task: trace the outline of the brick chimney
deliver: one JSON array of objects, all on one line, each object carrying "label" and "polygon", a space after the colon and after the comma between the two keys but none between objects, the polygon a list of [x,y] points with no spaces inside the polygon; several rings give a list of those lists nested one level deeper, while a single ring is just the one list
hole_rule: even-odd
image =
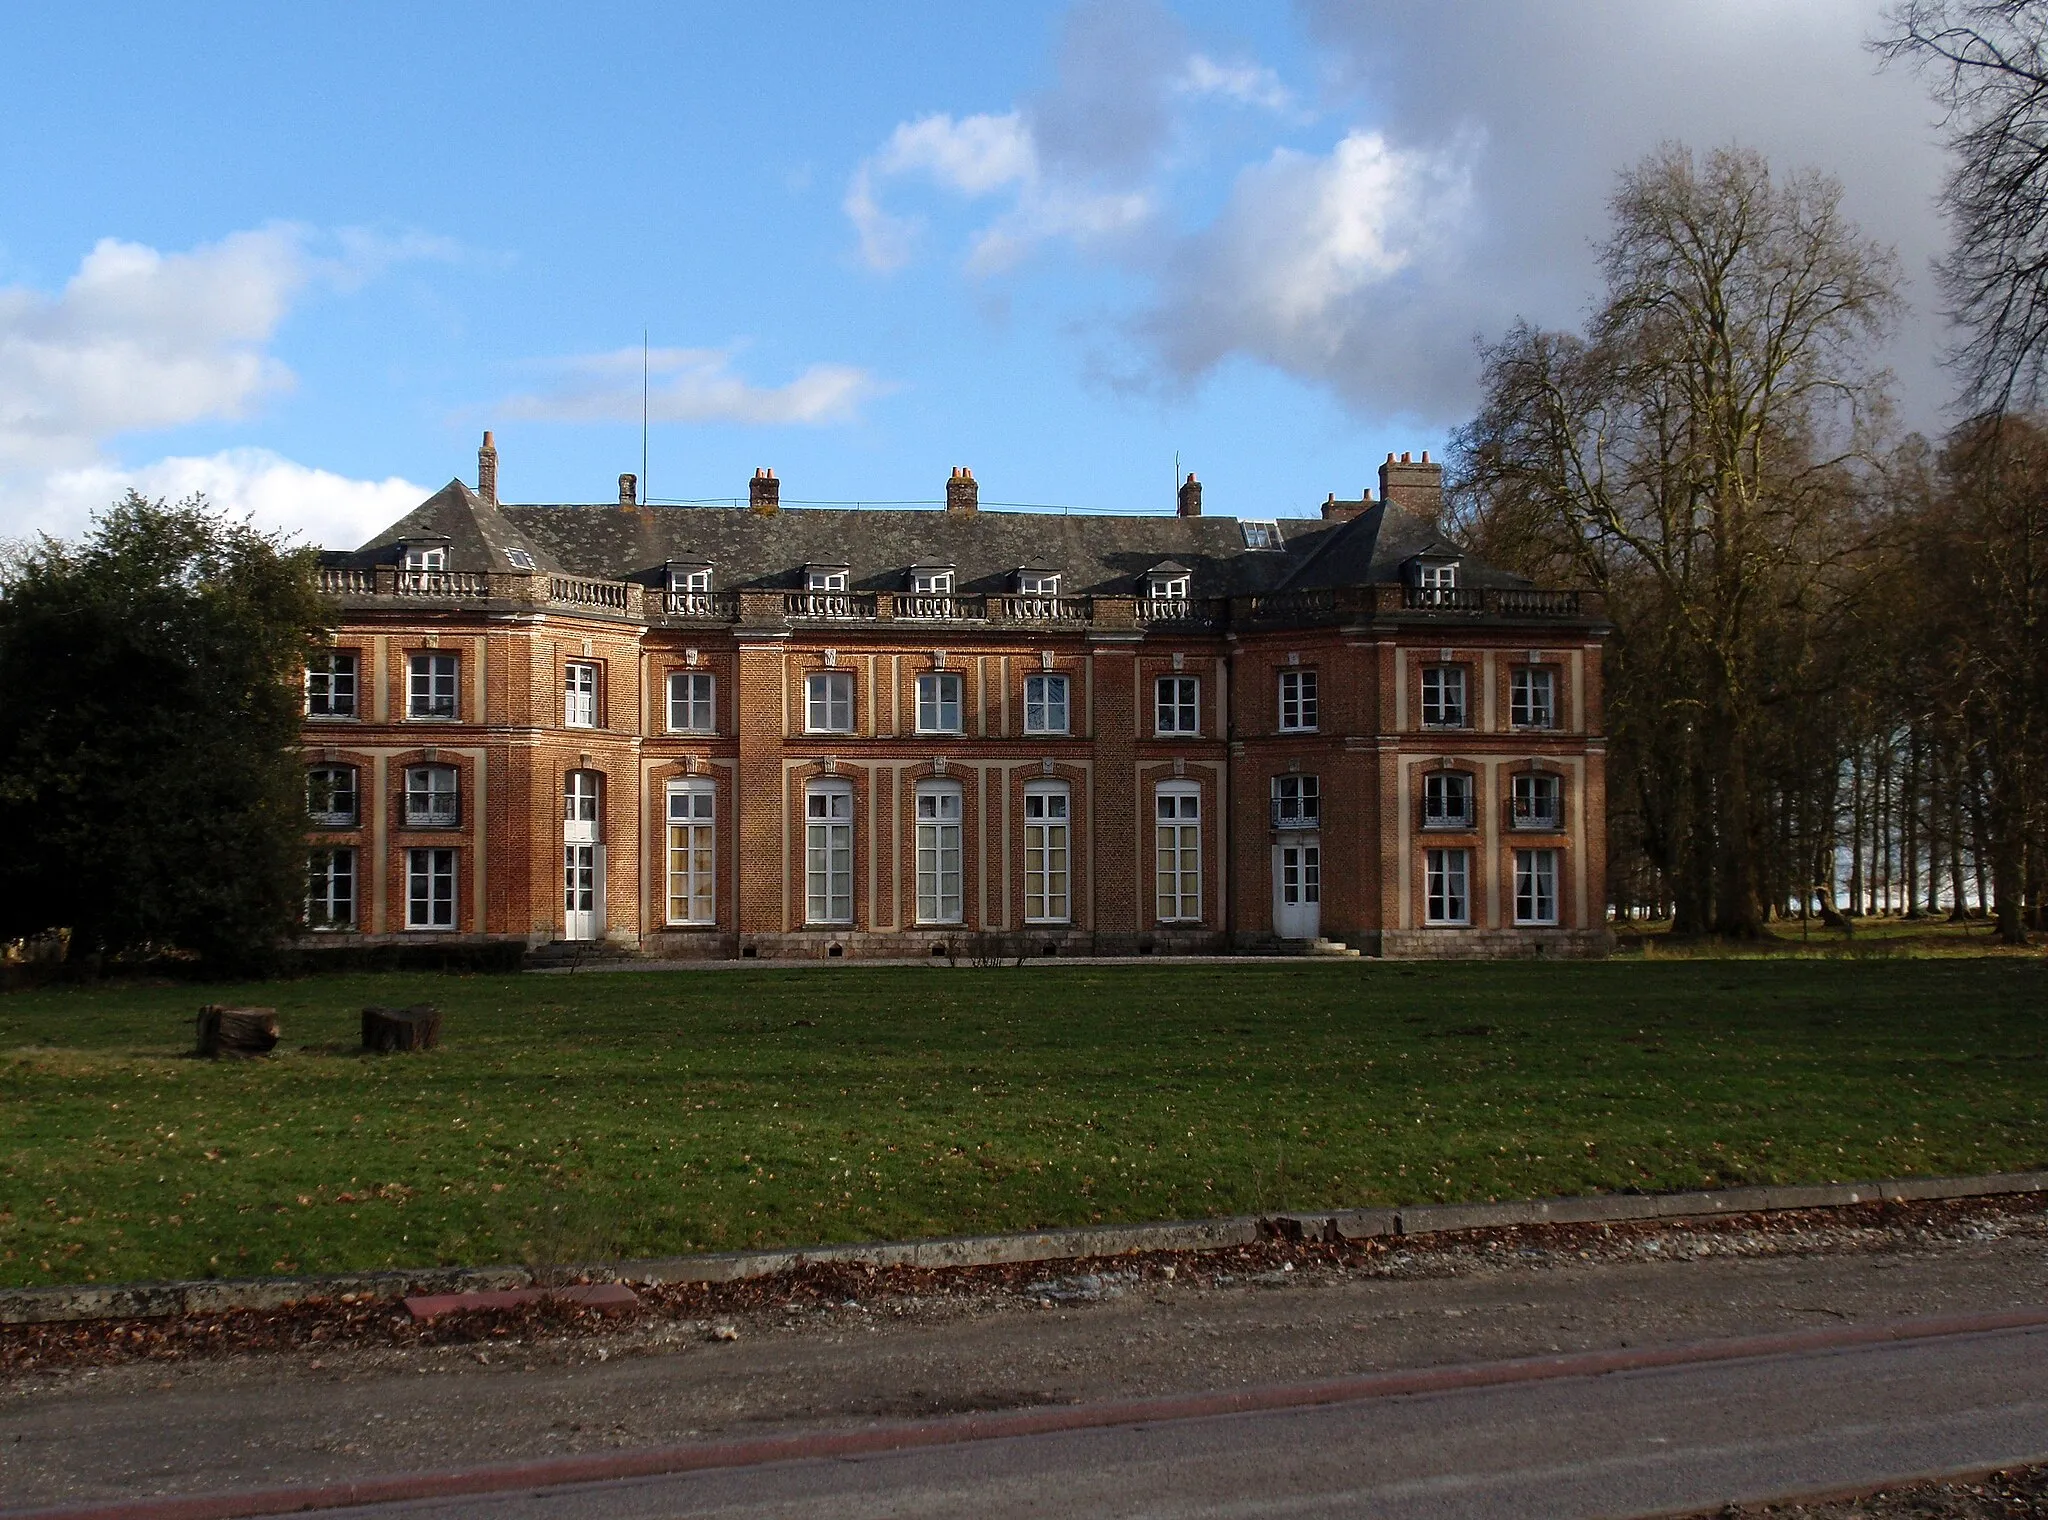
[{"label": "brick chimney", "polygon": [[1183,518],[1199,517],[1201,513],[1202,497],[1202,487],[1194,473],[1190,472],[1178,490],[1177,515]]},{"label": "brick chimney", "polygon": [[1326,521],[1349,521],[1371,508],[1375,501],[1369,488],[1361,492],[1361,498],[1354,500],[1340,500],[1331,492],[1321,507],[1321,518]]},{"label": "brick chimney", "polygon": [[1379,471],[1381,497],[1391,506],[1431,521],[1439,518],[1442,508],[1442,466],[1431,462],[1428,451],[1424,450],[1418,463],[1405,452],[1397,459],[1391,452]]},{"label": "brick chimney", "polygon": [[618,478],[619,506],[622,511],[638,511],[637,493],[637,476],[631,473],[622,473]]},{"label": "brick chimney", "polygon": [[946,509],[949,514],[972,514],[978,512],[978,485],[969,468],[954,467],[947,484],[946,495]]},{"label": "brick chimney", "polygon": [[752,511],[764,515],[778,512],[780,483],[771,468],[757,468],[750,482],[749,504]]},{"label": "brick chimney", "polygon": [[478,455],[478,495],[494,505],[497,501],[497,475],[498,455],[494,444],[492,432],[487,430],[483,435],[483,440]]}]

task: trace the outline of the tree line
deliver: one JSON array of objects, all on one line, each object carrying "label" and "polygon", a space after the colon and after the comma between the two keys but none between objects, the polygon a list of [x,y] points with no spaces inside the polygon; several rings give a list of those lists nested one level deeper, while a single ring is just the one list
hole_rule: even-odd
[{"label": "tree line", "polygon": [[[1668,916],[1677,931],[1753,938],[1772,917],[1987,914],[2009,942],[2048,925],[2048,428],[2038,411],[2048,339],[2048,6],[2008,3],[1908,5],[1892,14],[1887,56],[1934,64],[1954,154],[1946,199],[1956,243],[1937,273],[1955,323],[1959,421],[1937,440],[1899,432],[1878,355],[1899,311],[1897,262],[1844,217],[1839,183],[1815,171],[1777,172],[1756,152],[1665,146],[1620,175],[1599,260],[1604,289],[1583,330],[1561,333],[1522,323],[1483,349],[1482,406],[1452,445],[1451,525],[1481,557],[1542,579],[1577,579],[1606,593],[1614,630],[1607,654],[1610,884],[1617,914]],[[2038,149],[2016,168],[2019,140]]]}]

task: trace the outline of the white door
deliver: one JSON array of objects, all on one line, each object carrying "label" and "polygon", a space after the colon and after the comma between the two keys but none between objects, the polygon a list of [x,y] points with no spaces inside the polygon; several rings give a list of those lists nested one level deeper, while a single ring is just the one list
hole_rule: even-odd
[{"label": "white door", "polygon": [[603,873],[603,851],[599,839],[599,781],[595,772],[571,771],[565,779],[564,825],[564,939],[593,941],[602,935]]},{"label": "white door", "polygon": [[1320,851],[1318,842],[1310,838],[1276,844],[1274,855],[1275,906],[1274,917],[1276,934],[1285,939],[1315,939],[1319,933],[1320,909]]}]

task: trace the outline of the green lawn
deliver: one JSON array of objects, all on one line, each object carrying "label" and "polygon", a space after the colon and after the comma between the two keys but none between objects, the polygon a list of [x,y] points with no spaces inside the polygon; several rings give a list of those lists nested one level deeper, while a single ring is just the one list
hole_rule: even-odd
[{"label": "green lawn", "polygon": [[[221,989],[173,985],[41,990],[0,997],[0,1282],[27,1283],[643,1254],[1246,1211],[2038,1167],[2048,1160],[2048,972],[2039,959],[1897,959],[1473,965],[1325,964],[964,969],[846,967],[538,977],[362,976]],[[275,1003],[286,1035],[277,1056],[247,1063],[187,1059],[193,1009],[206,1000]],[[447,1011],[444,1051],[369,1059],[354,1051],[360,1005],[425,1000]]]}]

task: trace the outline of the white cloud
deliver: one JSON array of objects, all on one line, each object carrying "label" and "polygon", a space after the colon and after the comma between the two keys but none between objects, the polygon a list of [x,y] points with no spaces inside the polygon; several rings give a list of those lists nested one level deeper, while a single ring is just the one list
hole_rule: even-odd
[{"label": "white cloud", "polygon": [[59,466],[85,464],[96,457],[102,440],[124,432],[245,415],[258,400],[290,386],[291,372],[264,349],[308,276],[300,234],[291,228],[241,232],[186,253],[164,254],[145,246],[108,237],[97,244],[55,296],[17,286],[0,291],[0,466]]},{"label": "white cloud", "polygon": [[1061,237],[1085,244],[1125,233],[1151,217],[1153,198],[1145,191],[1090,189],[1064,177],[1049,177],[1043,169],[1033,130],[1019,111],[999,115],[985,114],[961,118],[939,113],[899,124],[881,149],[856,168],[843,205],[860,238],[863,258],[869,267],[887,273],[908,263],[921,221],[892,215],[879,205],[877,183],[916,175],[963,198],[978,199],[1003,191],[1016,192],[1011,206],[973,236],[967,267],[974,273],[988,273],[1013,265],[1039,243]]},{"label": "white cloud", "polygon": [[1200,52],[1189,56],[1185,69],[1175,84],[1177,92],[1192,96],[1217,96],[1239,103],[1278,113],[1289,112],[1293,107],[1293,97],[1271,68],[1253,63],[1221,63]]},{"label": "white cloud", "polygon": [[[733,422],[752,425],[823,425],[853,420],[863,404],[893,388],[864,369],[843,364],[815,363],[781,386],[757,386],[732,372],[730,350],[663,348],[648,353],[648,417],[659,422]],[[642,414],[642,351],[636,348],[566,359],[558,364],[561,382],[546,391],[511,397],[498,410],[519,418],[566,422],[638,422]]]},{"label": "white cloud", "polygon": [[401,517],[431,494],[428,489],[394,476],[381,481],[359,480],[296,463],[263,449],[243,448],[203,457],[171,457],[131,469],[107,462],[41,473],[32,479],[15,482],[7,494],[16,507],[5,526],[8,536],[26,537],[43,532],[59,538],[77,537],[92,517],[132,488],[149,497],[176,501],[197,494],[264,529],[299,535],[300,541],[317,547],[354,548]]},{"label": "white cloud", "polygon": [[109,236],[95,245],[59,291],[0,287],[0,536],[73,535],[131,486],[153,497],[180,498],[198,492],[268,528],[299,532],[318,544],[352,546],[418,503],[424,493],[403,480],[357,481],[252,448],[126,467],[109,458],[108,446],[123,435],[208,421],[240,421],[295,383],[291,370],[268,350],[281,324],[309,288],[354,289],[400,261],[456,256],[454,243],[420,233],[392,236],[357,228],[327,232],[282,224],[232,233],[216,242],[173,253]]},{"label": "white cloud", "polygon": [[1136,326],[1176,379],[1193,380],[1233,354],[1245,354],[1358,399],[1387,399],[1415,386],[1439,357],[1406,344],[1417,302],[1455,279],[1458,253],[1472,214],[1472,167],[1478,144],[1468,137],[1439,148],[1398,147],[1378,132],[1353,129],[1326,156],[1281,149],[1241,174],[1215,223],[1183,239],[1172,259],[1158,303]]}]

